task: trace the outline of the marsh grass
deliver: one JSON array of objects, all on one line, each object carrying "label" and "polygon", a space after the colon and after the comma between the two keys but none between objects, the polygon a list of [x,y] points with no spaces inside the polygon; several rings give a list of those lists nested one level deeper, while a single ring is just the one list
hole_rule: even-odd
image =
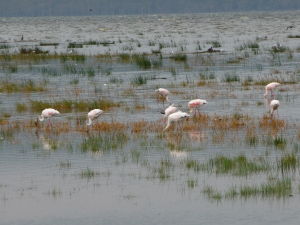
[{"label": "marsh grass", "polygon": [[171,177],[171,169],[175,166],[170,162],[172,161],[166,160],[161,160],[160,162],[160,166],[158,168],[154,168],[152,171],[153,176],[150,178],[157,178],[162,182],[169,180]]},{"label": "marsh grass", "polygon": [[288,35],[288,38],[300,38],[300,35]]},{"label": "marsh grass", "polygon": [[290,196],[292,192],[292,184],[290,179],[280,179],[282,180],[277,179],[279,180],[269,181],[264,184],[258,185],[260,186],[253,186],[245,185],[240,187],[239,193],[241,198],[259,197],[266,198],[285,198]]},{"label": "marsh grass", "polygon": [[132,54],[132,61],[135,62],[135,63],[139,68],[144,69],[150,69],[152,65],[151,61],[150,60],[147,56],[143,55],[134,54],[133,56]]},{"label": "marsh grass", "polygon": [[148,78],[146,76],[139,74],[140,75],[136,75],[132,80],[131,78],[131,84],[136,85],[138,86],[147,84]]},{"label": "marsh grass", "polygon": [[90,151],[95,152],[104,151],[108,151],[122,148],[126,143],[128,139],[128,137],[125,133],[121,132],[111,132],[107,133],[101,133],[98,135],[92,135],[84,139],[81,144],[81,150],[84,152]]},{"label": "marsh grass", "polygon": [[208,198],[208,199],[217,201],[221,201],[223,196],[222,197],[222,193],[216,190],[211,186],[210,185],[206,185],[202,190],[202,193],[206,195]]},{"label": "marsh grass", "polygon": [[170,59],[171,59],[178,62],[186,62],[187,60],[188,59],[186,54],[176,53],[178,54],[175,54],[171,56],[170,55]]},{"label": "marsh grass", "polygon": [[186,181],[187,185],[188,188],[193,189],[197,187],[198,185],[198,181],[194,179],[190,179],[192,178],[189,179]]},{"label": "marsh grass", "polygon": [[41,92],[46,90],[45,85],[45,84],[38,83],[38,84],[36,83],[32,80],[26,80],[20,83],[12,82],[8,81],[4,81],[0,82],[0,92],[12,93],[17,92]]},{"label": "marsh grass", "polygon": [[292,154],[287,154],[281,157],[280,160],[277,161],[277,167],[282,170],[281,171],[285,172],[286,171],[295,171],[297,167],[299,164],[299,160],[295,154],[291,153]]},{"label": "marsh grass", "polygon": [[67,48],[83,48],[83,44],[82,43],[78,43],[72,42],[68,44]]},{"label": "marsh grass", "polygon": [[262,160],[258,161],[259,160],[250,160],[245,157],[246,156],[241,155],[233,158],[231,158],[223,156],[218,156],[214,158],[209,160],[209,162],[205,163],[202,167],[209,172],[213,172],[217,174],[229,174],[237,176],[246,176],[255,173],[266,171],[269,169],[268,163]]},{"label": "marsh grass", "polygon": [[205,43],[209,44],[214,48],[218,48],[222,47],[221,43],[218,41],[208,41]]},{"label": "marsh grass", "polygon": [[238,75],[226,73],[224,76],[223,81],[228,83],[233,82],[238,82],[240,81],[240,77]]},{"label": "marsh grass", "polygon": [[185,166],[187,169],[195,171],[195,172],[199,172],[201,169],[202,168],[200,163],[198,161],[189,159],[189,161],[188,159],[185,163]]},{"label": "marsh grass", "polygon": [[116,103],[109,100],[102,99],[98,99],[98,100],[91,101],[79,100],[78,101],[72,100],[63,100],[50,102],[42,101],[35,101],[33,100],[29,102],[27,109],[33,112],[39,112],[46,108],[54,108],[62,112],[69,112],[73,111],[82,112],[86,112],[92,109],[96,108],[100,108],[105,111],[110,109],[114,107],[118,107],[121,106],[121,103]]},{"label": "marsh grass", "polygon": [[99,172],[94,171],[91,169],[87,167],[87,168],[81,171],[80,176],[82,178],[87,179],[91,179],[100,174],[99,173]]}]

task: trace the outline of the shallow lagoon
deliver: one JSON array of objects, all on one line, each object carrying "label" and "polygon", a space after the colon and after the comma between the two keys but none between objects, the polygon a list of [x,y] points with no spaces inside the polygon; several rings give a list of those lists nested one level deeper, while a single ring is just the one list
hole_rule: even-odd
[{"label": "shallow lagoon", "polygon": [[[298,12],[280,13],[207,14],[106,17],[30,18],[1,18],[1,29],[5,28],[7,32],[1,35],[1,67],[0,108],[1,112],[0,149],[0,206],[1,224],[197,224],[251,224],[255,223],[272,224],[299,224],[299,150],[300,146],[299,115],[299,49],[300,19]],[[170,100],[186,112],[189,99],[202,98],[207,100],[208,104],[201,108],[201,114],[166,132],[162,132],[165,123],[160,111],[164,109],[163,102],[155,96],[154,90],[160,86],[171,90]],[[272,120],[268,116],[263,96],[265,82],[276,80],[284,84],[276,90],[276,98],[280,100],[279,116]],[[62,113],[61,117],[53,119],[53,128],[35,121],[43,106],[57,106]],[[88,130],[85,125],[87,110],[96,107],[105,108],[105,114]],[[35,49],[35,46],[44,53],[28,52],[18,53],[20,49]],[[212,45],[222,52],[202,53]],[[20,41],[20,34],[24,34],[24,41]],[[285,29],[292,24],[294,29]]]}]

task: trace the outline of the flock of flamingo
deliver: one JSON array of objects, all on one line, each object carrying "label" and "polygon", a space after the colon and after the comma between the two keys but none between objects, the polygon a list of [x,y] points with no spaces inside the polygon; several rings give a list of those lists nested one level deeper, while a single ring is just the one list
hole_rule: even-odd
[{"label": "flock of flamingo", "polygon": [[[165,109],[162,113],[167,120],[167,124],[163,131],[168,130],[172,123],[176,123],[177,122],[185,119],[191,117],[191,114],[196,114],[199,110],[202,105],[207,104],[207,101],[202,99],[195,99],[188,102],[189,113],[183,112],[176,107],[172,104]],[[280,103],[279,100],[274,99],[274,95],[273,90],[281,84],[277,82],[272,82],[265,86],[265,92],[264,96],[267,100],[269,109],[269,111],[272,118],[274,113],[277,109],[277,114]],[[52,117],[61,115],[59,111],[52,108],[48,108],[43,110],[39,118],[40,121],[44,121],[45,118],[49,119]],[[96,120],[104,111],[100,109],[94,109],[87,113],[87,120],[86,125],[88,126],[92,125],[93,120]],[[170,94],[169,90],[164,88],[160,88],[154,91],[163,98],[163,101],[169,102],[168,94]]]}]

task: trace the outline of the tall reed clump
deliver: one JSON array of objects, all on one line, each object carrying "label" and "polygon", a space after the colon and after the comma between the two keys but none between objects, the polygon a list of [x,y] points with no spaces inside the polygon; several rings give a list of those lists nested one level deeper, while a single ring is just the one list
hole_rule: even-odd
[{"label": "tall reed clump", "polygon": [[281,160],[278,160],[277,165],[278,168],[281,169],[282,172],[289,171],[295,171],[297,167],[299,164],[299,160],[295,154],[286,154],[279,159]]}]

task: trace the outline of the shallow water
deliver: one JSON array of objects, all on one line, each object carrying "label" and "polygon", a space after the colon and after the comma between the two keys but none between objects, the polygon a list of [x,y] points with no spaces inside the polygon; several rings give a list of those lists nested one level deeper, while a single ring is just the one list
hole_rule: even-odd
[{"label": "shallow water", "polygon": [[[85,62],[71,60],[63,61],[58,59],[1,61],[0,77],[2,81],[20,83],[30,80],[43,85],[47,90],[40,92],[0,92],[1,131],[0,129],[0,224],[204,224],[299,224],[299,152],[300,148],[299,115],[300,110],[299,81],[299,38],[288,38],[287,35],[300,35],[300,12],[271,13],[209,14],[100,17],[16,18],[0,18],[0,29],[7,31],[0,39],[9,48],[0,50],[2,54],[12,54],[22,47],[38,47],[51,53],[77,53],[87,55]],[[81,110],[62,110],[62,116],[52,119],[54,127],[50,129],[46,123],[35,126],[27,124],[35,122],[39,112],[30,109],[31,100],[53,102],[60,100],[89,101],[96,99],[105,99],[120,103],[119,107],[110,108],[95,122],[95,126],[86,131],[85,124],[86,112]],[[190,127],[177,126],[166,132],[161,131],[165,125],[161,111],[165,106],[156,98],[154,90],[159,87],[167,87],[171,92],[170,98],[182,111],[188,111],[187,103],[190,99],[203,98],[209,103],[201,108],[202,115],[208,115],[208,124],[202,119],[192,119],[186,122]],[[185,166],[190,159],[202,164],[221,155],[232,158],[242,155],[257,162],[263,158],[273,168],[240,176],[231,171],[220,173],[203,169],[196,171]],[[265,86],[253,82],[278,79],[286,82],[275,91],[275,96],[281,103],[277,119],[287,124],[279,129],[261,125],[267,112],[263,96]],[[264,194],[259,193],[245,197],[240,195],[230,198],[224,196],[231,187],[239,188],[245,185],[260,185],[276,179],[291,179],[292,190],[288,195]],[[165,46],[161,49],[162,58],[158,55],[150,55],[151,62],[160,61],[161,65],[147,69],[140,68],[135,63],[123,62],[119,58],[119,53],[148,53],[159,48],[159,42]],[[282,170],[278,166],[282,156],[292,154],[298,159],[294,169]],[[73,49],[67,48],[69,42],[82,42],[90,40],[116,42],[110,45],[90,45]],[[222,51],[218,53],[199,53],[198,44],[203,51],[210,47],[212,41],[220,41]],[[133,122],[150,122],[156,128],[133,132]],[[96,129],[104,122],[112,125],[116,121],[127,127],[110,131]],[[237,127],[222,128],[216,121],[225,121],[231,118],[242,123]],[[259,49],[256,53],[251,49],[237,49],[248,41],[259,42]],[[66,66],[93,70],[94,74],[90,75],[67,71]],[[272,55],[270,48],[278,43],[290,50]],[[168,58],[176,53],[187,54],[187,61],[179,62]],[[203,191],[209,185],[222,195],[211,196]],[[16,103],[24,103],[29,108],[21,113],[16,110]],[[139,75],[148,79],[145,84],[139,85],[133,79]],[[225,82],[227,74],[239,77],[239,82]],[[96,147],[85,143],[94,138],[101,138]],[[17,65],[17,71],[8,71],[6,65]],[[58,46],[39,46],[40,44],[58,42]],[[199,74],[213,75],[210,80],[204,80]],[[115,57],[93,57],[99,54],[111,54]],[[244,85],[244,81],[253,79],[251,85]],[[58,127],[65,122],[67,131]],[[242,59],[232,63],[227,62],[238,57]],[[123,135],[118,140],[113,142],[115,135]],[[291,24],[296,28],[285,30]],[[203,86],[197,82],[206,82]],[[19,40],[24,34],[24,41]]]}]

